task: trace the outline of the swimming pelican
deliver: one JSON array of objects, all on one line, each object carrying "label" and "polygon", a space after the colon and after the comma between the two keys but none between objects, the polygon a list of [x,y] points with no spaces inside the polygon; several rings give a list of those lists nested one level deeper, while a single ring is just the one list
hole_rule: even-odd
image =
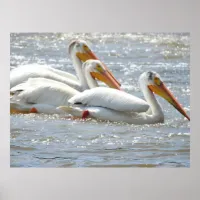
[{"label": "swimming pelican", "polygon": [[[12,88],[17,85],[23,82],[28,80],[30,78],[38,78],[40,77],[55,80],[66,84],[73,88],[74,88],[79,91],[84,91],[85,89],[89,89],[85,76],[83,75],[82,64],[84,62],[89,59],[94,59],[99,60],[96,56],[90,49],[85,41],[81,40],[72,41],[68,48],[69,54],[71,56],[74,67],[78,78],[75,76],[67,72],[65,72],[61,70],[55,69],[49,66],[36,64],[24,65],[17,67],[11,71],[10,76],[10,88]],[[120,88],[120,84],[114,77],[107,67],[104,65],[105,68],[110,77],[115,80],[115,88]]]},{"label": "swimming pelican", "polygon": [[59,107],[59,109],[66,111],[66,112],[78,117],[82,116],[83,111],[88,111],[88,117],[94,118],[102,120],[107,120],[117,122],[124,122],[134,124],[145,124],[164,123],[164,115],[161,107],[155,98],[154,93],[162,97],[175,107],[179,112],[189,120],[191,120],[182,107],[175,98],[169,90],[165,85],[158,74],[154,72],[145,72],[140,76],[139,80],[140,86],[146,100],[145,101],[137,97],[131,95],[122,91],[117,90],[109,88],[94,88],[77,94],[70,99],[69,98],[69,102],[72,106],[67,107],[63,106]]},{"label": "swimming pelican", "polygon": [[[68,105],[68,100],[72,97],[80,92],[69,86],[64,83],[49,79],[43,78],[30,78],[25,82],[20,84],[10,89],[11,96],[10,99],[11,113],[23,113],[36,112],[49,114],[58,113],[62,111],[56,109],[56,107],[63,105]],[[110,74],[108,70],[103,63],[98,60],[89,60],[83,64],[84,74],[87,84],[91,88],[98,87],[97,79],[103,82],[109,86],[109,87],[118,88],[118,84],[115,80]]]}]

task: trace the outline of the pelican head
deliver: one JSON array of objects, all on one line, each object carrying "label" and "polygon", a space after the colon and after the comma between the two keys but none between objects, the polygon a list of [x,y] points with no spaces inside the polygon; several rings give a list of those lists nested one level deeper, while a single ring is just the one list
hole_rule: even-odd
[{"label": "pelican head", "polygon": [[183,108],[178,102],[174,96],[170,91],[165,85],[158,74],[155,72],[153,72],[149,71],[151,72],[146,72],[141,75],[140,78],[140,84],[145,83],[145,84],[149,89],[152,92],[160,96],[166,100],[172,105],[184,116],[190,121],[190,118],[186,113]]},{"label": "pelican head", "polygon": [[80,61],[84,62],[88,60],[89,59],[99,59],[96,56],[91,50],[86,42],[87,41],[82,40],[78,39],[80,40],[75,40],[71,42],[68,48],[70,56],[71,54],[75,54],[77,58],[78,57]]},{"label": "pelican head", "polygon": [[[98,58],[92,51],[84,40],[82,40],[78,39],[80,40],[75,40],[71,42],[68,48],[69,50],[69,54],[75,56],[79,61],[83,63],[84,62],[90,59],[95,60],[99,60]],[[101,65],[104,65],[104,69],[106,69],[107,76],[108,75],[109,75],[115,83],[115,87],[113,88],[120,89],[121,84],[117,81],[112,73],[107,67],[105,64],[101,63]]]},{"label": "pelican head", "polygon": [[[103,63],[102,62],[98,60],[94,60],[90,59],[83,63],[83,66],[82,66],[87,73],[89,72],[92,78],[103,82],[107,85],[112,88],[119,89],[120,91],[120,87],[118,83],[114,77],[110,75],[110,73]],[[88,81],[89,83],[89,80]]]}]

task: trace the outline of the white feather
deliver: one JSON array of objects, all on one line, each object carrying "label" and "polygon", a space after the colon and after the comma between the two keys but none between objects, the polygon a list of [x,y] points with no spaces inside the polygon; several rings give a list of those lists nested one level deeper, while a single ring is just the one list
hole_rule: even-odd
[{"label": "white feather", "polygon": [[80,103],[87,106],[98,106],[115,110],[116,111],[131,112],[144,112],[148,110],[149,106],[145,101],[139,98],[119,90],[108,88],[104,88],[98,87],[100,88],[93,88],[89,90],[85,90],[85,91],[74,96],[70,99],[69,98],[69,103],[71,104],[75,104]]},{"label": "white feather", "polygon": [[13,95],[10,100],[16,100],[24,103],[39,104],[46,104],[56,106],[64,105],[68,105],[68,99],[75,95],[79,93],[78,91],[63,83],[56,81],[48,79],[42,78],[31,78],[25,82],[18,85],[14,87],[10,90]]},{"label": "white feather", "polygon": [[54,80],[67,84],[72,87],[78,90],[82,89],[81,88],[81,86],[76,77],[76,76],[73,75],[69,73],[44,65],[31,64],[29,65],[23,65],[18,67],[14,69],[10,72],[10,88],[11,88],[23,82],[28,80],[30,78],[38,78],[36,77],[46,78]]},{"label": "white feather", "polygon": [[65,114],[66,116],[66,111],[59,109],[55,106],[44,104],[30,104],[19,102],[12,101],[11,103],[10,101],[10,109],[16,111],[25,112],[29,113],[31,110],[31,109],[35,108],[37,111],[37,113],[54,114]]},{"label": "white feather", "polygon": [[114,110],[103,107],[83,106],[70,106],[72,107],[66,106],[63,106],[56,108],[63,111],[67,114],[66,115],[72,114],[70,115],[77,117],[81,117],[84,111],[89,111],[89,115],[88,118],[93,118],[99,120],[117,122],[124,122],[132,124],[138,124],[152,123],[156,123],[157,121],[152,118],[153,119],[149,119],[149,117],[146,117],[145,112],[141,113],[139,113],[123,112]]}]

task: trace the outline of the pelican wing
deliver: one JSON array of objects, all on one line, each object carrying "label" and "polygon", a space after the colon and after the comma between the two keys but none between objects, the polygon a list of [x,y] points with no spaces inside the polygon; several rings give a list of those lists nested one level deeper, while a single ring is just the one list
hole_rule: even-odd
[{"label": "pelican wing", "polygon": [[82,89],[81,88],[80,84],[75,76],[69,73],[56,69],[53,68],[45,65],[40,65],[33,64],[29,65],[23,65],[18,67],[14,69],[10,72],[10,88],[11,88],[23,82],[28,80],[30,78],[36,78],[41,77],[50,79],[54,80],[67,84],[72,87],[78,90]]},{"label": "pelican wing", "polygon": [[66,78],[68,78],[75,81],[78,81],[77,77],[74,75],[70,73],[60,70],[47,66],[48,70],[53,72]]},{"label": "pelican wing", "polygon": [[74,96],[68,101],[71,104],[82,104],[88,106],[97,106],[107,108],[118,111],[129,112],[131,111],[136,112],[144,112],[148,110],[149,106],[145,101],[139,98],[119,90],[108,88],[104,88],[98,87],[100,88],[94,88],[89,90],[85,90],[85,91]]},{"label": "pelican wing", "polygon": [[48,79],[42,78],[31,78],[25,82],[18,85],[12,88],[11,88],[10,92],[12,93],[11,100],[19,101],[24,103],[39,104],[45,104],[57,106],[63,105],[67,105],[68,103],[69,98],[79,93],[78,91],[63,83],[56,81]]}]

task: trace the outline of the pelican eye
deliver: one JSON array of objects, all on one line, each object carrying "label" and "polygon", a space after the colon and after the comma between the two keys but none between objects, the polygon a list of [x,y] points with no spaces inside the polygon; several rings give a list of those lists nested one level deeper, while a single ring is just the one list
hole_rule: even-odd
[{"label": "pelican eye", "polygon": [[154,78],[154,83],[159,86],[162,84],[162,81],[157,77]]},{"label": "pelican eye", "polygon": [[83,47],[85,51],[90,51],[90,50],[87,45],[84,44]]},{"label": "pelican eye", "polygon": [[101,72],[103,72],[103,68],[98,64],[97,63],[96,68],[97,70]]},{"label": "pelican eye", "polygon": [[151,80],[153,79],[153,73],[152,72],[148,72],[148,79]]}]

